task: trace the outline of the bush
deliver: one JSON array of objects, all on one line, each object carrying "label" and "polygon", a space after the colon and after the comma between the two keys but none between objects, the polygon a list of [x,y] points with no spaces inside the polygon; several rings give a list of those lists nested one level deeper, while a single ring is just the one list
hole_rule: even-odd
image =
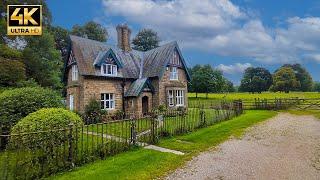
[{"label": "bush", "polygon": [[16,86],[17,84],[18,83],[25,80],[26,76],[26,72],[25,67],[23,63],[17,60],[13,60],[3,59],[0,56],[0,86]]},{"label": "bush", "polygon": [[22,118],[26,116],[30,113],[34,112],[42,108],[57,107],[63,107],[62,98],[55,92],[51,90],[38,87],[29,87],[25,88],[19,88],[5,91],[0,94],[0,126],[8,130],[16,123]]},{"label": "bush", "polygon": [[85,123],[85,124],[89,124],[98,123],[102,122],[103,116],[104,115],[108,112],[104,110],[101,110],[100,103],[96,100],[95,99],[91,99],[87,105],[85,106],[85,110],[83,115],[83,119]]},{"label": "bush", "polygon": [[[26,149],[52,149],[53,147],[58,146],[68,141],[70,134],[63,130],[70,127],[79,126],[83,124],[81,118],[76,114],[70,111],[66,110],[62,108],[44,108],[28,115],[20,121],[12,128],[11,133],[10,147],[15,149],[19,148]],[[20,134],[25,133],[27,134],[19,136],[14,136],[14,134]],[[31,133],[34,132],[38,132],[40,131],[47,131],[42,133]],[[72,134],[73,136],[76,134]]]},{"label": "bush", "polygon": [[23,157],[17,157],[15,165],[13,169],[16,175],[15,179],[38,179],[42,177],[66,168],[69,166],[73,166],[72,162],[75,157],[69,155],[74,154],[77,147],[77,140],[80,136],[80,130],[78,131],[77,127],[81,127],[83,123],[80,117],[76,114],[62,108],[44,108],[28,115],[20,121],[12,128],[10,140],[7,149],[11,152],[18,152],[17,155],[21,155]]}]

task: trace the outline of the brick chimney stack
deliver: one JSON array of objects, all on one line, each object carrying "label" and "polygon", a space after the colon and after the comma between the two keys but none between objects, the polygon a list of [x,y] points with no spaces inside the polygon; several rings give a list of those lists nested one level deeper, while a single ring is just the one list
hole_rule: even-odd
[{"label": "brick chimney stack", "polygon": [[121,24],[116,27],[118,39],[118,47],[122,49],[122,50],[127,52],[130,51],[131,51],[130,40],[131,30],[128,26],[127,24]]}]

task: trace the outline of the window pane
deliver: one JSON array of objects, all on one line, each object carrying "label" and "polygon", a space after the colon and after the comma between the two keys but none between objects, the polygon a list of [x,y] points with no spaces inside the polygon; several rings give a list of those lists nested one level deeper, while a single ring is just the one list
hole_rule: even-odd
[{"label": "window pane", "polygon": [[100,103],[101,109],[102,109],[106,108],[104,106],[104,101],[101,101],[101,105]]},{"label": "window pane", "polygon": [[110,108],[114,108],[114,101],[110,101]]},{"label": "window pane", "polygon": [[101,100],[102,100],[106,99],[104,98],[105,94],[101,94]]},{"label": "window pane", "polygon": [[109,101],[106,101],[106,108],[109,109],[110,107]]},{"label": "window pane", "polygon": [[110,100],[113,100],[113,94],[109,94],[110,96]]},{"label": "window pane", "polygon": [[111,65],[107,65],[107,74],[111,74]]}]

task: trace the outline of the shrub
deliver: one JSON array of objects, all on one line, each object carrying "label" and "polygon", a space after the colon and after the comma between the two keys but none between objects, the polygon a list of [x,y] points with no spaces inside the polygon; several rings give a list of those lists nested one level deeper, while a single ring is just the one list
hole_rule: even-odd
[{"label": "shrub", "polygon": [[101,110],[100,103],[96,100],[95,99],[91,99],[87,105],[85,106],[85,110],[83,115],[83,119],[85,123],[85,124],[89,124],[98,123],[102,122],[103,116],[104,115],[108,112],[104,110]]},{"label": "shrub", "polygon": [[26,76],[26,72],[25,67],[23,63],[17,60],[13,60],[3,59],[0,56],[0,86],[16,86],[17,84],[18,83],[25,80]]},{"label": "shrub", "polygon": [[[11,133],[10,147],[28,149],[51,149],[64,143],[70,138],[69,134],[64,130],[61,130],[71,127],[83,125],[81,118],[76,114],[70,111],[66,110],[62,108],[44,108],[30,114],[22,119],[12,128]],[[25,135],[18,136],[14,136],[14,134],[20,134],[22,133]],[[33,132],[37,132],[39,131],[47,131],[42,133],[31,133]],[[73,137],[76,134],[72,134]]]},{"label": "shrub", "polygon": [[51,90],[38,87],[28,87],[26,88],[18,88],[10,90],[3,91],[0,95],[0,126],[8,130],[18,121],[22,118],[26,116],[30,113],[34,112],[42,108],[57,107],[63,107],[62,98],[55,92]]},{"label": "shrub", "polygon": [[[11,134],[11,138],[7,147],[10,152],[20,152],[16,155],[20,155],[23,157],[17,157],[14,169],[16,175],[15,179],[38,179],[42,177],[66,168],[73,165],[72,162],[75,157],[71,156],[74,153],[77,146],[76,142],[80,135],[79,127],[83,125],[81,118],[76,114],[68,110],[61,108],[45,108],[30,114],[17,123],[12,129]],[[26,174],[28,178],[25,177]]]}]

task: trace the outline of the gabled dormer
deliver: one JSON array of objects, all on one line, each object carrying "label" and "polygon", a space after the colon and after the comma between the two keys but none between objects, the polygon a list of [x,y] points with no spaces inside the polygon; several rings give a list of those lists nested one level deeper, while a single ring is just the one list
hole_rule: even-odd
[{"label": "gabled dormer", "polygon": [[69,68],[69,72],[71,69],[71,77],[70,79],[72,82],[80,80],[79,79],[79,72],[77,63],[72,51],[71,51],[69,56],[67,66]]},{"label": "gabled dormer", "polygon": [[123,66],[114,53],[112,49],[110,49],[107,51],[99,52],[94,62],[94,66],[98,69],[100,69],[100,71],[99,71],[101,76],[118,76],[119,69],[123,67]]}]

